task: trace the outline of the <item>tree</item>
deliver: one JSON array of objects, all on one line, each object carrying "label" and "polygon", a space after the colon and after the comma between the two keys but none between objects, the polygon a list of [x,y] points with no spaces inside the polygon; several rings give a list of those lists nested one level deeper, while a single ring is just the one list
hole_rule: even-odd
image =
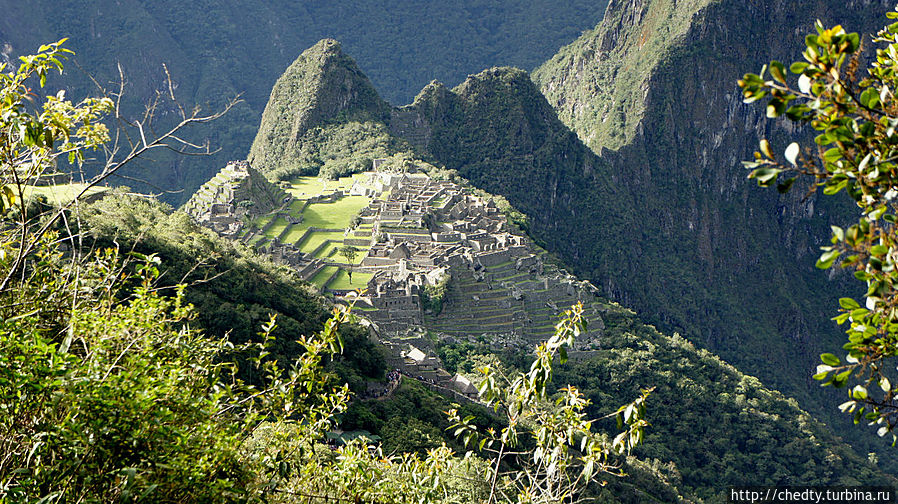
[{"label": "tree", "polygon": [[348,271],[349,280],[351,285],[351,281],[354,262],[357,256],[359,249],[354,246],[350,245],[345,245],[339,249],[339,253],[346,259],[349,266]]},{"label": "tree", "polygon": [[[837,265],[848,270],[867,287],[864,300],[842,297],[835,321],[848,326],[844,360],[833,353],[823,353],[814,377],[826,386],[849,387],[848,400],[839,409],[854,415],[855,424],[864,421],[876,427],[879,437],[891,433],[894,445],[898,412],[898,392],[890,368],[898,354],[898,219],[898,104],[895,93],[898,88],[898,22],[887,25],[872,40],[878,44],[874,59],[863,69],[861,37],[838,26],[826,29],[818,20],[815,33],[805,37],[804,61],[793,62],[788,68],[797,78],[787,76],[786,66],[774,60],[757,74],[747,74],[738,82],[747,104],[765,98],[768,118],[784,117],[789,121],[816,130],[815,144],[804,147],[793,141],[778,155],[768,140],[762,140],[753,161],[743,163],[752,170],[749,176],[765,187],[776,185],[780,192],[790,191],[798,178],[809,181],[809,193],[821,189],[824,195],[847,194],[859,207],[859,221],[846,227],[832,226],[831,244],[823,248],[816,267],[826,270]],[[888,19],[898,19],[898,12],[889,12]]]},{"label": "tree", "polygon": [[[25,201],[25,187],[35,182],[65,159],[81,168],[89,151],[99,152],[103,157],[96,174],[80,185],[73,187],[73,197],[40,220],[40,225],[36,226],[37,220],[26,212],[26,205],[18,205],[18,249],[12,265],[0,282],[0,292],[10,289],[13,278],[22,271],[25,259],[35,250],[43,236],[91,191],[123,168],[151,151],[166,150],[185,155],[202,155],[211,153],[208,143],[198,144],[184,139],[183,134],[189,126],[212,121],[226,114],[239,100],[231,100],[220,112],[201,116],[199,107],[187,112],[175,98],[173,82],[168,78],[165,91],[159,91],[154,101],[147,105],[143,116],[138,119],[130,119],[122,115],[118,106],[123,95],[124,75],[116,91],[101,90],[105,96],[98,98],[87,98],[75,104],[65,99],[64,91],[48,96],[39,109],[28,108],[36,96],[31,87],[36,78],[41,89],[45,86],[48,74],[53,70],[63,71],[62,61],[73,52],[63,47],[66,38],[57,42],[40,47],[37,54],[20,57],[20,65],[13,71],[8,71],[9,63],[0,63],[0,131],[3,141],[0,151],[0,195],[0,214],[5,214],[18,202]],[[155,121],[157,110],[164,104],[173,108],[177,116],[175,124],[157,135]],[[109,114],[117,126],[112,135],[103,120]]]},{"label": "tree", "polygon": [[[585,328],[585,321],[582,317],[582,304],[578,303],[564,312],[552,338],[536,347],[536,356],[528,372],[507,376],[494,366],[481,367],[480,398],[496,412],[500,412],[508,425],[498,431],[492,429],[482,430],[472,423],[473,417],[460,418],[456,409],[449,412],[457,436],[492,458],[488,474],[490,488],[488,502],[531,503],[575,503],[585,500],[584,492],[589,485],[608,475],[624,475],[610,457],[627,453],[642,440],[643,430],[648,424],[645,418],[645,402],[652,389],[644,390],[639,398],[609,414],[606,418],[617,417],[618,427],[624,429],[610,443],[604,435],[592,430],[593,420],[587,418],[584,409],[591,403],[573,386],[562,388],[557,398],[549,398],[545,390],[553,375],[553,362],[557,356],[562,364],[568,359],[566,349]],[[501,467],[512,457],[515,470],[503,472]]]}]

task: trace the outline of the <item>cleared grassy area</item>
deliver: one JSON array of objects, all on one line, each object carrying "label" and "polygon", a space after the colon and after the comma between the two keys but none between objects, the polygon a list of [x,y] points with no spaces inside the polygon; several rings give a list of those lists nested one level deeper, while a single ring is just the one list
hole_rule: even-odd
[{"label": "cleared grassy area", "polygon": [[279,216],[275,221],[273,225],[269,228],[265,234],[270,237],[276,237],[280,235],[286,228],[288,224],[286,220],[283,216]]},{"label": "cleared grassy area", "polygon": [[303,214],[304,220],[300,225],[304,229],[309,227],[313,227],[337,229],[342,229],[349,226],[353,216],[357,214],[360,210],[368,205],[369,199],[363,196],[347,196],[333,203],[318,203],[309,205]]},{"label": "cleared grassy area", "polygon": [[343,258],[335,255],[338,248],[342,246],[342,242],[335,242],[331,241],[323,248],[316,253],[314,257],[321,259],[329,259],[333,261],[339,261]]},{"label": "cleared grassy area", "polygon": [[261,217],[260,217],[256,220],[253,222],[254,226],[260,229],[269,223],[273,217],[272,215],[266,215]]},{"label": "cleared grassy area", "polygon": [[304,200],[294,199],[288,208],[288,213],[293,216],[297,218],[301,216],[301,211],[304,204]]},{"label": "cleared grassy area", "polygon": [[302,198],[306,199],[312,196],[322,194],[326,191],[328,184],[327,182],[312,176],[306,176],[302,177],[298,177],[290,181],[291,184],[291,188],[285,190],[296,198]]},{"label": "cleared grassy area", "polygon": [[302,242],[298,245],[300,250],[305,253],[311,253],[323,243],[328,240],[343,242],[343,233],[337,232],[315,232],[317,233],[312,233]]},{"label": "cleared grassy area", "polygon": [[355,178],[361,178],[365,174],[358,174],[356,175],[340,178],[337,180],[327,180],[321,179],[315,176],[306,176],[294,178],[290,182],[291,188],[285,190],[297,198],[307,199],[313,196],[330,194],[337,190],[349,190],[352,186]]},{"label": "cleared grassy area", "polygon": [[310,283],[314,284],[320,288],[324,288],[324,284],[330,277],[338,268],[335,266],[326,266],[320,270],[317,274],[310,279]]},{"label": "cleared grassy area", "polygon": [[299,225],[292,225],[289,230],[284,237],[283,243],[295,243],[302,237],[305,232]]},{"label": "cleared grassy area", "polygon": [[[339,249],[344,245],[342,241],[333,241],[316,254],[315,257],[323,259],[328,259],[333,262],[346,263],[346,259],[339,253]],[[358,265],[366,255],[369,247],[361,247],[355,246],[358,250],[356,257],[352,264]]]},{"label": "cleared grassy area", "polygon": [[326,286],[328,288],[338,290],[349,290],[361,288],[366,288],[368,281],[372,278],[372,274],[358,272],[354,272],[352,278],[352,283],[350,284],[347,270],[341,270],[331,283]]},{"label": "cleared grassy area", "polygon": [[[66,184],[46,186],[25,186],[23,189],[25,200],[35,196],[42,196],[46,197],[48,202],[55,205],[67,204],[85,188],[86,184],[75,183],[71,184]],[[86,196],[110,190],[105,186],[94,186],[85,193]]]}]

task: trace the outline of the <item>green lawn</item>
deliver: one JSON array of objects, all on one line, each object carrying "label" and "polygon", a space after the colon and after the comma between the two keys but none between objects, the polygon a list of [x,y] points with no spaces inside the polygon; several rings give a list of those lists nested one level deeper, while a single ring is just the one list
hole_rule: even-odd
[{"label": "green lawn", "polygon": [[288,213],[292,216],[298,218],[301,216],[301,211],[303,206],[305,202],[302,200],[294,199],[288,208]]},{"label": "green lawn", "polygon": [[343,177],[336,180],[322,180],[315,176],[303,176],[290,180],[291,188],[285,190],[296,198],[307,199],[312,196],[329,194],[337,190],[347,190],[352,187],[355,176]]},{"label": "green lawn", "polygon": [[[346,263],[346,259],[337,251],[343,246],[343,241],[333,241],[316,254],[315,257],[323,259],[328,259],[333,262]],[[358,251],[353,264],[358,265],[367,254],[368,247],[357,247]]]},{"label": "green lawn", "polygon": [[295,243],[302,237],[306,230],[297,225],[292,225],[290,229],[286,234],[283,241],[285,243]]},{"label": "green lawn", "polygon": [[342,243],[343,237],[343,233],[339,232],[316,232],[309,235],[303,242],[298,245],[300,250],[305,253],[310,253],[327,240],[338,241]]},{"label": "green lawn", "polygon": [[288,224],[286,220],[283,216],[279,216],[274,223],[268,230],[265,235],[273,238],[279,236],[282,231],[286,228]]},{"label": "green lawn", "polygon": [[317,274],[310,279],[310,283],[314,284],[320,288],[324,288],[324,284],[337,269],[337,266],[326,266],[320,270]]},{"label": "green lawn", "polygon": [[363,196],[347,196],[333,203],[318,203],[309,205],[303,214],[304,220],[300,225],[304,229],[310,227],[314,227],[336,229],[343,229],[349,226],[353,216],[357,214],[360,210],[368,205],[369,199]]},{"label": "green lawn", "polygon": [[352,283],[350,284],[347,271],[341,269],[339,273],[331,283],[326,286],[328,288],[338,290],[349,290],[361,288],[363,289],[367,287],[367,282],[372,278],[372,274],[357,272],[353,272]]},{"label": "green lawn", "polygon": [[[56,205],[67,204],[87,186],[84,184],[75,183],[71,184],[65,184],[45,186],[25,186],[23,189],[25,199],[29,199],[33,196],[38,196],[42,195],[46,197],[49,203]],[[109,190],[104,186],[94,186],[87,191],[84,195],[90,195]]]},{"label": "green lawn", "polygon": [[260,217],[253,222],[254,227],[260,229],[262,228],[270,222],[272,218],[272,215],[266,215],[261,217]]},{"label": "green lawn", "polygon": [[292,188],[285,190],[296,198],[308,199],[308,198],[316,195],[323,194],[326,190],[328,183],[321,180],[314,176],[306,176],[302,177],[298,177],[290,181]]},{"label": "green lawn", "polygon": [[337,249],[342,246],[342,242],[335,242],[331,241],[323,248],[317,253],[313,256],[320,259],[330,259],[334,261],[338,261],[342,259],[341,257],[332,257]]}]

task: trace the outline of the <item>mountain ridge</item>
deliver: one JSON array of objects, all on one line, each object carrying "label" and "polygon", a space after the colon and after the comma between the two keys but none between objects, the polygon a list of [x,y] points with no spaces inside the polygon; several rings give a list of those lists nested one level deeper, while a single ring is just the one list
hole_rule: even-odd
[{"label": "mountain ridge", "polygon": [[[878,482],[890,478],[866,462],[791,399],[675,334],[667,337],[643,322],[631,310],[595,297],[594,287],[587,303],[597,317],[586,338],[587,348],[574,352],[572,369],[557,369],[559,383],[576,383],[595,405],[590,415],[603,416],[603,408],[620,402],[643,387],[658,386],[653,396],[657,429],[649,434],[651,440],[636,453],[646,459],[633,463],[638,476],[630,490],[624,481],[609,494],[619,502],[639,502],[649,488],[671,500],[717,502],[727,498],[718,486],[746,484],[849,484]],[[434,175],[452,178],[456,172],[482,190],[504,189],[516,209],[528,212],[545,204],[545,212],[531,213],[525,221],[532,237],[547,236],[548,245],[566,252],[575,233],[599,240],[598,226],[571,227],[577,218],[619,220],[618,236],[639,235],[626,244],[606,239],[603,250],[618,257],[606,265],[609,269],[628,260],[627,251],[643,238],[638,221],[627,221],[635,211],[623,182],[606,159],[598,157],[558,120],[554,111],[524,70],[498,67],[474,74],[452,90],[437,81],[426,85],[412,104],[394,108],[378,127],[405,138],[383,163],[400,169],[413,164],[394,163],[398,159],[413,159],[419,155],[446,168],[430,168]],[[470,327],[495,328],[508,318],[526,324],[527,314],[515,318],[510,309],[497,318],[496,307],[532,304],[539,296],[517,288],[535,282],[513,260],[452,269],[441,314],[424,314],[422,325],[436,337],[444,361],[465,367],[496,352],[515,338],[507,335],[477,340]],[[351,411],[345,427],[379,432],[380,405],[364,404]],[[413,344],[426,349],[431,342],[417,332],[400,334],[393,345]],[[372,300],[379,313],[371,318],[381,329],[400,324],[382,311],[390,305]],[[595,196],[593,204],[583,209],[569,205],[573,198]],[[331,128],[344,119],[322,119],[311,128]],[[369,153],[341,151],[343,163]],[[738,449],[716,440],[738,438]],[[761,473],[747,469],[760,462],[768,469]],[[289,125],[293,119],[286,114],[278,119]],[[402,318],[409,311],[405,306],[395,317]],[[338,103],[349,102],[337,95]]]},{"label": "mountain ridge", "polygon": [[[840,295],[861,295],[860,287],[845,275],[824,276],[814,267],[819,247],[829,242],[829,225],[854,214],[850,204],[806,194],[801,188],[784,195],[758,190],[738,163],[751,157],[761,137],[768,137],[774,146],[784,146],[796,139],[810,140],[808,132],[796,131],[779,121],[768,121],[761,108],[743,103],[735,82],[744,72],[754,72],[771,59],[789,62],[799,58],[804,33],[812,30],[810,21],[816,13],[826,24],[842,24],[847,30],[871,33],[882,24],[888,3],[868,0],[848,3],[775,0],[764,5],[741,0],[703,2],[689,20],[689,27],[665,49],[665,55],[646,77],[641,109],[632,110],[638,120],[623,123],[624,136],[613,136],[594,110],[629,110],[625,104],[603,95],[591,101],[589,89],[617,89],[615,50],[640,55],[639,35],[646,27],[641,12],[671,4],[666,0],[609,3],[607,20],[561,51],[534,74],[563,121],[619,172],[646,218],[639,223],[646,240],[631,267],[614,271],[601,282],[588,271],[591,264],[579,262],[579,270],[604,287],[606,295],[638,310],[666,331],[678,331],[791,396],[838,427],[840,432],[871,451],[886,449],[875,439],[852,425],[835,410],[839,399],[822,391],[810,377],[820,354],[842,346],[843,334],[830,320]],[[622,32],[608,55],[600,51],[606,33]],[[618,19],[630,19],[633,24],[613,24]]]}]

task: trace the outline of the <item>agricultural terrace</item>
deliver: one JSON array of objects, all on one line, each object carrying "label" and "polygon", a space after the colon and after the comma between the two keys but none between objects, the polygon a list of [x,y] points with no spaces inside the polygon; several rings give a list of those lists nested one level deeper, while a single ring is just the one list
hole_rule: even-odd
[{"label": "agricultural terrace", "polygon": [[[68,203],[84,190],[87,184],[75,183],[64,184],[41,186],[26,186],[23,188],[24,196],[26,200],[32,197],[44,196],[51,205],[62,205]],[[106,187],[102,186],[93,186],[84,194],[88,197],[110,190]]]},{"label": "agricultural terrace", "polygon": [[[350,238],[358,240],[370,239],[372,229],[370,225],[359,227],[347,235],[344,231],[351,226],[353,218],[370,203],[371,198],[364,196],[338,196],[335,201],[310,202],[309,200],[321,196],[328,196],[340,191],[347,194],[355,180],[368,174],[358,174],[336,180],[323,180],[316,177],[298,177],[290,181],[290,186],[283,189],[294,197],[288,208],[280,210],[282,215],[266,215],[254,220],[251,227],[262,232],[249,241],[252,246],[260,247],[276,238],[282,243],[294,244],[300,251],[322,261],[322,265],[310,273],[306,278],[320,288],[341,289],[364,288],[371,275],[354,272],[351,285],[347,273],[337,265],[346,265],[347,261],[338,251],[344,244],[344,240]],[[353,265],[358,265],[366,255],[369,246],[356,244],[359,251],[353,261]],[[290,223],[283,213],[301,221],[297,223]]]}]

